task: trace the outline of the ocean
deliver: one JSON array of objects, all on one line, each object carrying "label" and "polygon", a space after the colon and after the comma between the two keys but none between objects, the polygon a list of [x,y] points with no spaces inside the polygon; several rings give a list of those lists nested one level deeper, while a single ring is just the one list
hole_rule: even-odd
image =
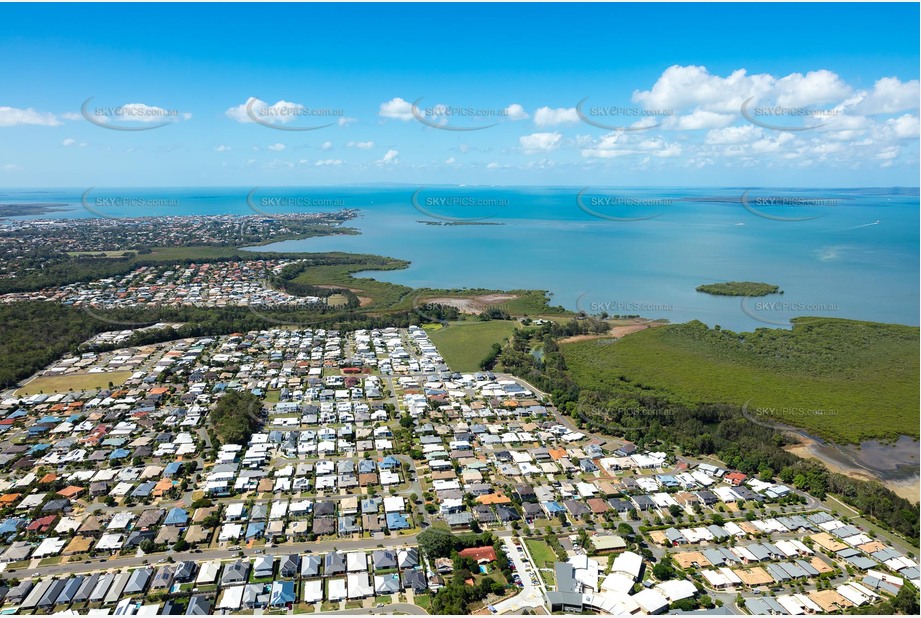
[{"label": "ocean", "polygon": [[[65,205],[61,212],[10,219],[238,214],[270,217],[281,213],[359,209],[360,217],[348,223],[362,234],[280,242],[263,248],[275,251],[337,251],[380,254],[412,262],[406,270],[361,274],[413,287],[452,288],[541,289],[550,292],[551,304],[595,314],[639,315],[677,322],[696,320],[736,331],[789,326],[789,317],[811,315],[919,325],[919,189],[660,188],[355,186],[314,188],[218,188],[50,190],[0,190],[0,203],[49,203]],[[712,296],[694,290],[699,285],[726,281],[756,281],[779,285],[784,293],[755,299]],[[121,207],[110,197],[135,199],[132,206]]]}]

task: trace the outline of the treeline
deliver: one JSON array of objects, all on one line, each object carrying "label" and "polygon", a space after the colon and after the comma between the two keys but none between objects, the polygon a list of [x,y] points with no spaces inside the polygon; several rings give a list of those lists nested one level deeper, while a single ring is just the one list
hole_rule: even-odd
[{"label": "treeline", "polygon": [[230,391],[223,395],[218,401],[210,416],[210,423],[221,444],[247,444],[253,434],[263,423],[262,400],[251,393],[240,391]]},{"label": "treeline", "polygon": [[[668,394],[648,386],[636,383],[612,370],[593,374],[591,388],[577,384],[570,375],[551,327],[540,330],[528,332],[517,330],[498,356],[498,361],[503,368],[551,394],[553,402],[563,413],[573,417],[584,429],[624,438],[643,448],[677,448],[682,454],[690,456],[715,455],[728,466],[748,474],[779,478],[821,499],[831,493],[876,521],[883,527],[900,533],[917,545],[919,541],[919,507],[876,482],[857,480],[830,471],[819,462],[801,459],[783,449],[790,442],[780,433],[768,427],[755,424],[746,419],[738,406],[723,404],[693,404],[676,400]],[[543,358],[538,360],[530,352],[537,344],[542,346]],[[677,326],[695,329],[693,324]],[[811,328],[807,323],[796,328]],[[562,328],[568,337],[571,330]]]},{"label": "treeline", "polygon": [[0,305],[0,387],[10,387],[64,355],[74,353],[80,343],[101,332],[113,330],[112,326],[100,321],[81,311],[55,303],[36,301]]}]

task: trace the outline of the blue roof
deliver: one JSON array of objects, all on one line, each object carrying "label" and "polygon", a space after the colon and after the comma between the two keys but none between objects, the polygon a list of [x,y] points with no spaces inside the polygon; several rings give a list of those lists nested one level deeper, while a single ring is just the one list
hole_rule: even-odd
[{"label": "blue roof", "polygon": [[170,476],[176,473],[180,470],[181,466],[181,462],[171,462],[165,467],[164,472],[164,476]]},{"label": "blue roof", "polygon": [[116,449],[110,454],[109,459],[118,459],[127,457],[130,455],[130,451],[125,449]]},{"label": "blue roof", "polygon": [[18,518],[9,518],[0,523],[0,534],[6,534],[15,532],[26,523],[25,520]]},{"label": "blue roof", "polygon": [[275,606],[284,605],[288,603],[294,603],[296,599],[295,594],[294,581],[273,581],[270,596],[270,605]]},{"label": "blue roof", "polygon": [[6,417],[6,420],[21,418],[27,416],[27,411],[20,408],[10,414]]},{"label": "blue roof", "polygon": [[62,420],[58,417],[54,416],[46,416],[35,422],[42,424],[55,424],[60,422]]},{"label": "blue roof", "polygon": [[388,529],[395,530],[407,529],[410,527],[406,518],[401,513],[388,513],[386,516],[387,525]]},{"label": "blue roof", "polygon": [[561,512],[565,512],[566,509],[556,501],[548,501],[543,503],[543,504],[549,512],[554,513]]},{"label": "blue roof", "polygon": [[177,525],[186,523],[188,520],[188,512],[184,509],[176,507],[169,510],[164,521],[164,525]]},{"label": "blue roof", "polygon": [[247,525],[245,534],[245,538],[248,539],[257,537],[261,536],[264,532],[266,526],[264,522],[252,522]]},{"label": "blue roof", "polygon": [[49,448],[51,444],[36,444],[29,449],[28,454],[32,454],[43,451]]}]

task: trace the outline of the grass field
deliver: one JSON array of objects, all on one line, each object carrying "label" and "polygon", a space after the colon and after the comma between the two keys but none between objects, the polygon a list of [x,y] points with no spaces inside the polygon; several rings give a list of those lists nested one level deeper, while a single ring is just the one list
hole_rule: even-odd
[{"label": "grass field", "polygon": [[107,387],[110,382],[115,385],[119,385],[123,383],[132,375],[132,371],[120,371],[120,372],[85,374],[62,376],[38,377],[16,391],[15,396],[26,396],[41,393],[47,394],[86,390],[94,390]]},{"label": "grass field", "polygon": [[552,548],[545,541],[530,539],[526,539],[525,543],[534,561],[537,568],[552,568],[558,558]]},{"label": "grass field", "polygon": [[892,439],[900,435],[919,436],[919,384],[918,328],[834,319],[803,318],[796,321],[793,329],[760,329],[753,333],[735,333],[710,329],[698,322],[645,330],[616,341],[596,340],[563,345],[566,361],[580,387],[605,391],[652,389],[679,404],[724,403],[746,406],[750,416],[761,416],[799,427],[836,442],[853,443],[873,438]]},{"label": "grass field", "polygon": [[479,364],[487,355],[493,343],[500,343],[512,334],[518,322],[493,320],[484,322],[472,321],[451,322],[447,327],[430,333],[430,338],[444,358],[450,368],[455,371],[468,372],[479,370]]}]

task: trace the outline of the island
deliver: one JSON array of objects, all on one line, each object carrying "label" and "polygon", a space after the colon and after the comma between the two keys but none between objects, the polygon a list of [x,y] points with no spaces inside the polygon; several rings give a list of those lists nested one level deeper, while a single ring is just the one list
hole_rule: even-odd
[{"label": "island", "polygon": [[739,296],[750,297],[765,296],[776,293],[783,294],[783,291],[776,285],[758,282],[746,282],[727,282],[701,285],[696,288],[696,291],[719,296]]}]

